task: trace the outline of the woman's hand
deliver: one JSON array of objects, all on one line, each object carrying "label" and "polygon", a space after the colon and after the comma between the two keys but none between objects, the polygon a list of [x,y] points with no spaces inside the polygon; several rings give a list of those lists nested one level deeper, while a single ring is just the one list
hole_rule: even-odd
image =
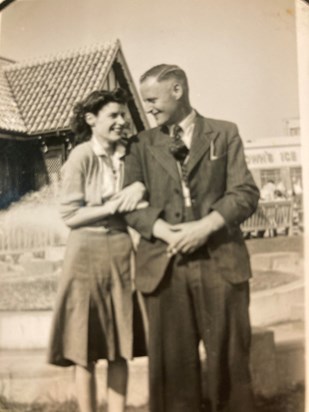
[{"label": "woman's hand", "polygon": [[140,182],[136,182],[123,189],[112,197],[110,201],[112,205],[117,207],[117,212],[120,213],[129,212],[135,210],[138,206],[138,205],[142,200],[145,194],[146,190],[144,184]]}]

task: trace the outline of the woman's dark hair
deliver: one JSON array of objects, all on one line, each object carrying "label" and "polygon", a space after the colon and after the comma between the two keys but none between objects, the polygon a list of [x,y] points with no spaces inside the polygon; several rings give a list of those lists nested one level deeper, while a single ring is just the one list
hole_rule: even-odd
[{"label": "woman's dark hair", "polygon": [[73,114],[70,121],[70,125],[78,143],[89,139],[91,135],[91,127],[87,123],[85,119],[85,113],[93,113],[95,116],[106,104],[113,102],[121,104],[126,104],[128,101],[128,94],[124,89],[118,88],[112,91],[104,90],[97,90],[92,92],[83,100],[75,104],[73,110]]}]

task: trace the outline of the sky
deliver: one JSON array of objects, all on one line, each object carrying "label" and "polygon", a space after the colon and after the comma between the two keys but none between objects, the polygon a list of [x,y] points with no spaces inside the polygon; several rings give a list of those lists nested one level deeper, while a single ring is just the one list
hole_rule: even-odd
[{"label": "sky", "polygon": [[0,55],[17,60],[27,60],[33,57],[51,55],[60,52],[119,38],[131,72],[136,83],[143,72],[154,65],[162,63],[178,64],[187,72],[190,85],[191,103],[200,113],[208,117],[226,119],[237,123],[244,140],[286,135],[286,119],[299,118],[297,72],[297,57],[294,0],[166,0],[17,0],[3,11],[1,24]]}]

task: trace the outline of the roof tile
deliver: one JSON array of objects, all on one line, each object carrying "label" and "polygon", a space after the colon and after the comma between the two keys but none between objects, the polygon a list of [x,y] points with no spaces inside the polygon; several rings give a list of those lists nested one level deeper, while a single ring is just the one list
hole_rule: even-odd
[{"label": "roof tile", "polygon": [[4,66],[0,75],[0,94],[2,98],[0,106],[0,128],[13,131],[26,131],[31,134],[35,134],[59,130],[68,129],[70,113],[75,102],[82,99],[95,88],[102,87],[112,60],[119,48],[119,42],[117,41],[99,46],[89,47],[77,52],[62,53],[52,57],[38,59],[29,62],[16,64],[8,64]]}]

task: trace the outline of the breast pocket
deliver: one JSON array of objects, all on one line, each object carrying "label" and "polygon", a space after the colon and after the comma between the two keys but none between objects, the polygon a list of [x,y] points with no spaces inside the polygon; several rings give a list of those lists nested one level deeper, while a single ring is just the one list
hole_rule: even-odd
[{"label": "breast pocket", "polygon": [[218,155],[210,155],[210,160],[211,162],[215,162],[219,160],[226,159],[227,157],[227,152],[225,152],[221,154],[220,152]]}]

